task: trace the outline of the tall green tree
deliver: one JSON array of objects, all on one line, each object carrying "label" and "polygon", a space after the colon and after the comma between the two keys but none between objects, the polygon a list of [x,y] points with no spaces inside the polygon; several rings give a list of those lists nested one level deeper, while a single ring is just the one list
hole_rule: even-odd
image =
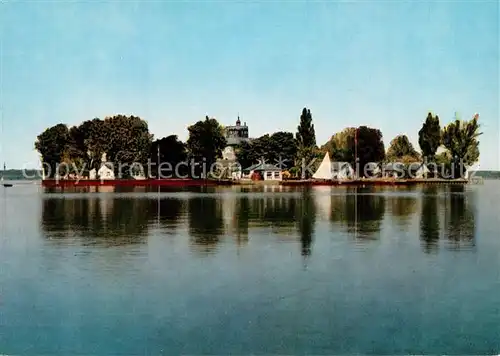
[{"label": "tall green tree", "polygon": [[[367,163],[376,162],[382,162],[385,158],[385,150],[382,133],[377,129],[364,126],[357,128],[349,127],[338,133],[334,134],[330,140],[323,146],[323,150],[328,152],[333,160],[351,163],[353,169],[359,168],[357,172],[359,176],[364,175],[364,168]],[[357,154],[358,163],[356,166],[356,152]]]},{"label": "tall green tree", "polygon": [[[187,160],[187,152],[186,145],[178,139],[177,135],[171,135],[155,141],[151,144],[150,159],[153,164],[150,174],[158,177],[158,163],[159,161],[162,169],[161,173],[161,177],[174,176],[178,174],[183,177],[187,174],[186,167],[175,169],[178,164]],[[168,168],[172,169],[169,173]]]},{"label": "tall green tree", "polygon": [[427,117],[422,127],[419,131],[419,146],[420,146],[423,158],[430,162],[434,162],[436,153],[438,149],[441,144],[441,129],[438,115],[434,116],[429,112]]},{"label": "tall green tree", "polygon": [[[361,126],[356,130],[354,137],[349,137],[348,142],[348,146],[346,152],[347,154],[346,161],[352,164],[358,176],[364,176],[364,168],[368,163],[375,162],[382,162],[385,158],[385,148],[381,131],[378,129],[372,128],[365,126]],[[358,162],[356,163],[356,153]]]},{"label": "tall green tree", "polygon": [[452,159],[454,175],[455,178],[463,176],[467,166],[473,165],[479,158],[479,143],[478,138],[483,132],[479,132],[480,126],[478,120],[479,116],[476,114],[472,120],[468,121],[463,121],[457,118],[450,124],[443,128],[442,135],[443,143],[450,153]]},{"label": "tall green tree", "polygon": [[225,147],[227,143],[223,128],[216,119],[210,118],[206,116],[205,120],[200,121],[188,127],[189,135],[187,142],[188,151],[190,156],[195,162],[206,165],[203,176],[206,177],[210,170],[213,163],[222,156],[222,151]]},{"label": "tall green tree", "polygon": [[297,153],[297,142],[294,137],[293,133],[289,132],[280,131],[272,134],[270,138],[270,151],[271,155],[268,159],[274,164],[278,164],[280,168],[287,169],[291,168],[294,164],[294,160]]},{"label": "tall green tree", "polygon": [[251,152],[250,157],[254,163],[258,162],[259,160],[264,159],[268,162],[272,160],[274,154],[271,150],[272,143],[270,134],[267,134],[255,139],[251,142],[251,148],[252,148]]},{"label": "tall green tree", "polygon": [[112,133],[110,132],[111,127],[103,120],[99,118],[93,118],[95,119],[84,121],[79,127],[79,131],[83,133],[85,145],[85,152],[87,159],[89,170],[94,169],[98,170],[101,164],[101,159],[102,155],[110,150],[110,142],[109,138]]},{"label": "tall green tree", "polygon": [[349,153],[349,144],[350,140],[354,140],[356,132],[356,127],[348,127],[341,131],[342,132],[335,133],[325,145],[323,145],[322,150],[324,153],[328,152],[332,160],[339,161],[346,161],[350,162],[353,158],[353,154]]},{"label": "tall green tree", "polygon": [[[110,161],[115,163],[115,168],[119,168],[119,164],[126,166],[138,163],[144,166],[146,165],[150,155],[150,148],[153,136],[149,131],[147,122],[136,116],[114,115],[116,116],[105,118],[104,123],[106,133],[108,133],[107,157]],[[124,174],[129,171],[126,170],[120,173]]]},{"label": "tall green tree", "polygon": [[301,115],[299,124],[297,128],[296,138],[299,149],[305,147],[316,147],[316,140],[314,124],[312,122],[312,115],[309,109],[304,108]]},{"label": "tall green tree", "polygon": [[85,121],[80,125],[71,127],[69,130],[69,158],[78,170],[78,171],[86,176],[92,168],[98,169],[100,166],[100,160],[102,153],[106,152],[108,141],[108,135],[104,127],[104,122],[96,117],[95,119]]},{"label": "tall green tree", "polygon": [[416,151],[406,135],[397,135],[391,142],[389,148],[387,152],[387,159],[391,161],[402,161],[403,158],[407,159],[408,158],[413,158],[418,161],[419,155],[417,151]]},{"label": "tall green tree", "polygon": [[241,166],[244,169],[254,164],[255,156],[253,149],[253,145],[250,142],[244,141],[236,148],[235,152],[237,161]]},{"label": "tall green tree", "polygon": [[49,128],[39,135],[38,136],[35,145],[36,150],[40,153],[44,167],[44,173],[47,178],[54,178],[58,172],[56,172],[58,166],[63,160],[69,148],[69,130],[66,124],[58,124]]},{"label": "tall green tree", "polygon": [[297,165],[301,167],[302,180],[310,176],[310,172],[306,168],[309,164],[317,155],[316,138],[314,125],[312,122],[312,115],[309,109],[303,107],[302,113],[300,118],[300,122],[297,128],[296,138],[297,144]]},{"label": "tall green tree", "polygon": [[236,151],[238,162],[245,168],[260,161],[263,158],[267,163],[279,165],[284,169],[288,169],[294,165],[294,161],[297,151],[297,145],[293,133],[280,131],[272,134],[273,135],[266,134],[249,142],[245,142],[240,145]]}]

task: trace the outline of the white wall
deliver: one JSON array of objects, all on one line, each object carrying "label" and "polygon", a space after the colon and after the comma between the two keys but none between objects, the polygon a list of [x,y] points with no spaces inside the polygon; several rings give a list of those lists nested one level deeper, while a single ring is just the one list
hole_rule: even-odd
[{"label": "white wall", "polygon": [[[265,171],[264,170],[263,175],[264,180],[282,180],[282,172],[280,171]],[[272,175],[270,176],[272,177],[268,177],[268,174]],[[277,176],[274,175],[277,174]]]}]

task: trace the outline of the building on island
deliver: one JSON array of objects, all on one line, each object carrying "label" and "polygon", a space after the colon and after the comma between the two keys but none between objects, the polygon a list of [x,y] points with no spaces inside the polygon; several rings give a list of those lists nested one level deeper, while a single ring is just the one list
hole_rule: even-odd
[{"label": "building on island", "polygon": [[236,122],[236,125],[232,126],[227,126],[224,128],[224,132],[227,143],[227,145],[222,154],[222,159],[226,161],[236,161],[236,157],[235,148],[240,145],[244,142],[250,142],[249,135],[248,127],[245,122],[242,126],[239,115]]},{"label": "building on island", "polygon": [[89,179],[113,180],[114,180],[115,176],[112,163],[107,161],[106,157],[106,153],[103,153],[102,157],[101,158],[101,166],[98,170],[94,169],[90,170],[89,175]]},{"label": "building on island", "polygon": [[246,141],[249,142],[249,131],[245,121],[242,126],[239,115],[236,122],[235,126],[226,126],[224,130],[228,146],[237,146],[241,144]]},{"label": "building on island", "polygon": [[263,180],[271,180],[282,181],[282,169],[274,165],[261,162],[251,166],[243,170],[243,177],[248,179]]},{"label": "building on island", "polygon": [[236,148],[244,142],[249,142],[249,131],[245,121],[242,126],[239,115],[234,125],[224,127],[224,133],[227,143],[227,144],[222,153],[222,159],[218,161],[226,171],[224,175],[227,178],[235,179],[237,180],[242,178],[242,167],[238,163],[236,155]]}]

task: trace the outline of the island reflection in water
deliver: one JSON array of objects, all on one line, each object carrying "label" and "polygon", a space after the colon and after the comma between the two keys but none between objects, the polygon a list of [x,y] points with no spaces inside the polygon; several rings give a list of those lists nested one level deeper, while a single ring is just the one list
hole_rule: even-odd
[{"label": "island reflection in water", "polygon": [[215,253],[220,242],[234,241],[239,247],[248,244],[252,229],[275,237],[277,241],[297,242],[303,256],[312,254],[317,224],[323,227],[328,224],[329,235],[345,234],[358,244],[379,240],[382,234],[419,231],[423,251],[427,253],[437,252],[441,241],[444,247],[452,249],[474,249],[475,231],[474,192],[467,192],[464,186],[391,187],[345,188],[320,187],[299,189],[277,186],[246,188],[242,187],[222,188],[186,188],[179,192],[164,188],[119,188],[111,187],[60,189],[46,189],[42,202],[41,226],[45,236],[55,243],[73,243],[109,246],[146,243],[149,234],[188,235],[191,248],[199,253]]},{"label": "island reflection in water", "polygon": [[498,184],[489,182],[482,186],[381,187],[377,188],[320,187],[297,189],[281,187],[233,187],[186,189],[179,191],[148,189],[44,189],[35,185],[18,185],[2,192],[0,204],[0,298],[0,353],[28,355],[199,354],[497,354],[499,349],[500,242],[496,223],[500,214]]}]

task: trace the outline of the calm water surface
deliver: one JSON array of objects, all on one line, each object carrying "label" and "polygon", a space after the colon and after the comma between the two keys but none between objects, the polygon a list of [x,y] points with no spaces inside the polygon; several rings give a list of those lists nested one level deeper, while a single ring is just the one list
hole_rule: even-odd
[{"label": "calm water surface", "polygon": [[19,185],[0,191],[0,353],[15,355],[251,354],[498,354],[500,350],[500,183],[487,181],[484,185],[462,187],[377,188],[337,188],[287,189],[279,187],[202,189],[178,192],[139,189],[124,191],[47,191],[35,184]]}]

